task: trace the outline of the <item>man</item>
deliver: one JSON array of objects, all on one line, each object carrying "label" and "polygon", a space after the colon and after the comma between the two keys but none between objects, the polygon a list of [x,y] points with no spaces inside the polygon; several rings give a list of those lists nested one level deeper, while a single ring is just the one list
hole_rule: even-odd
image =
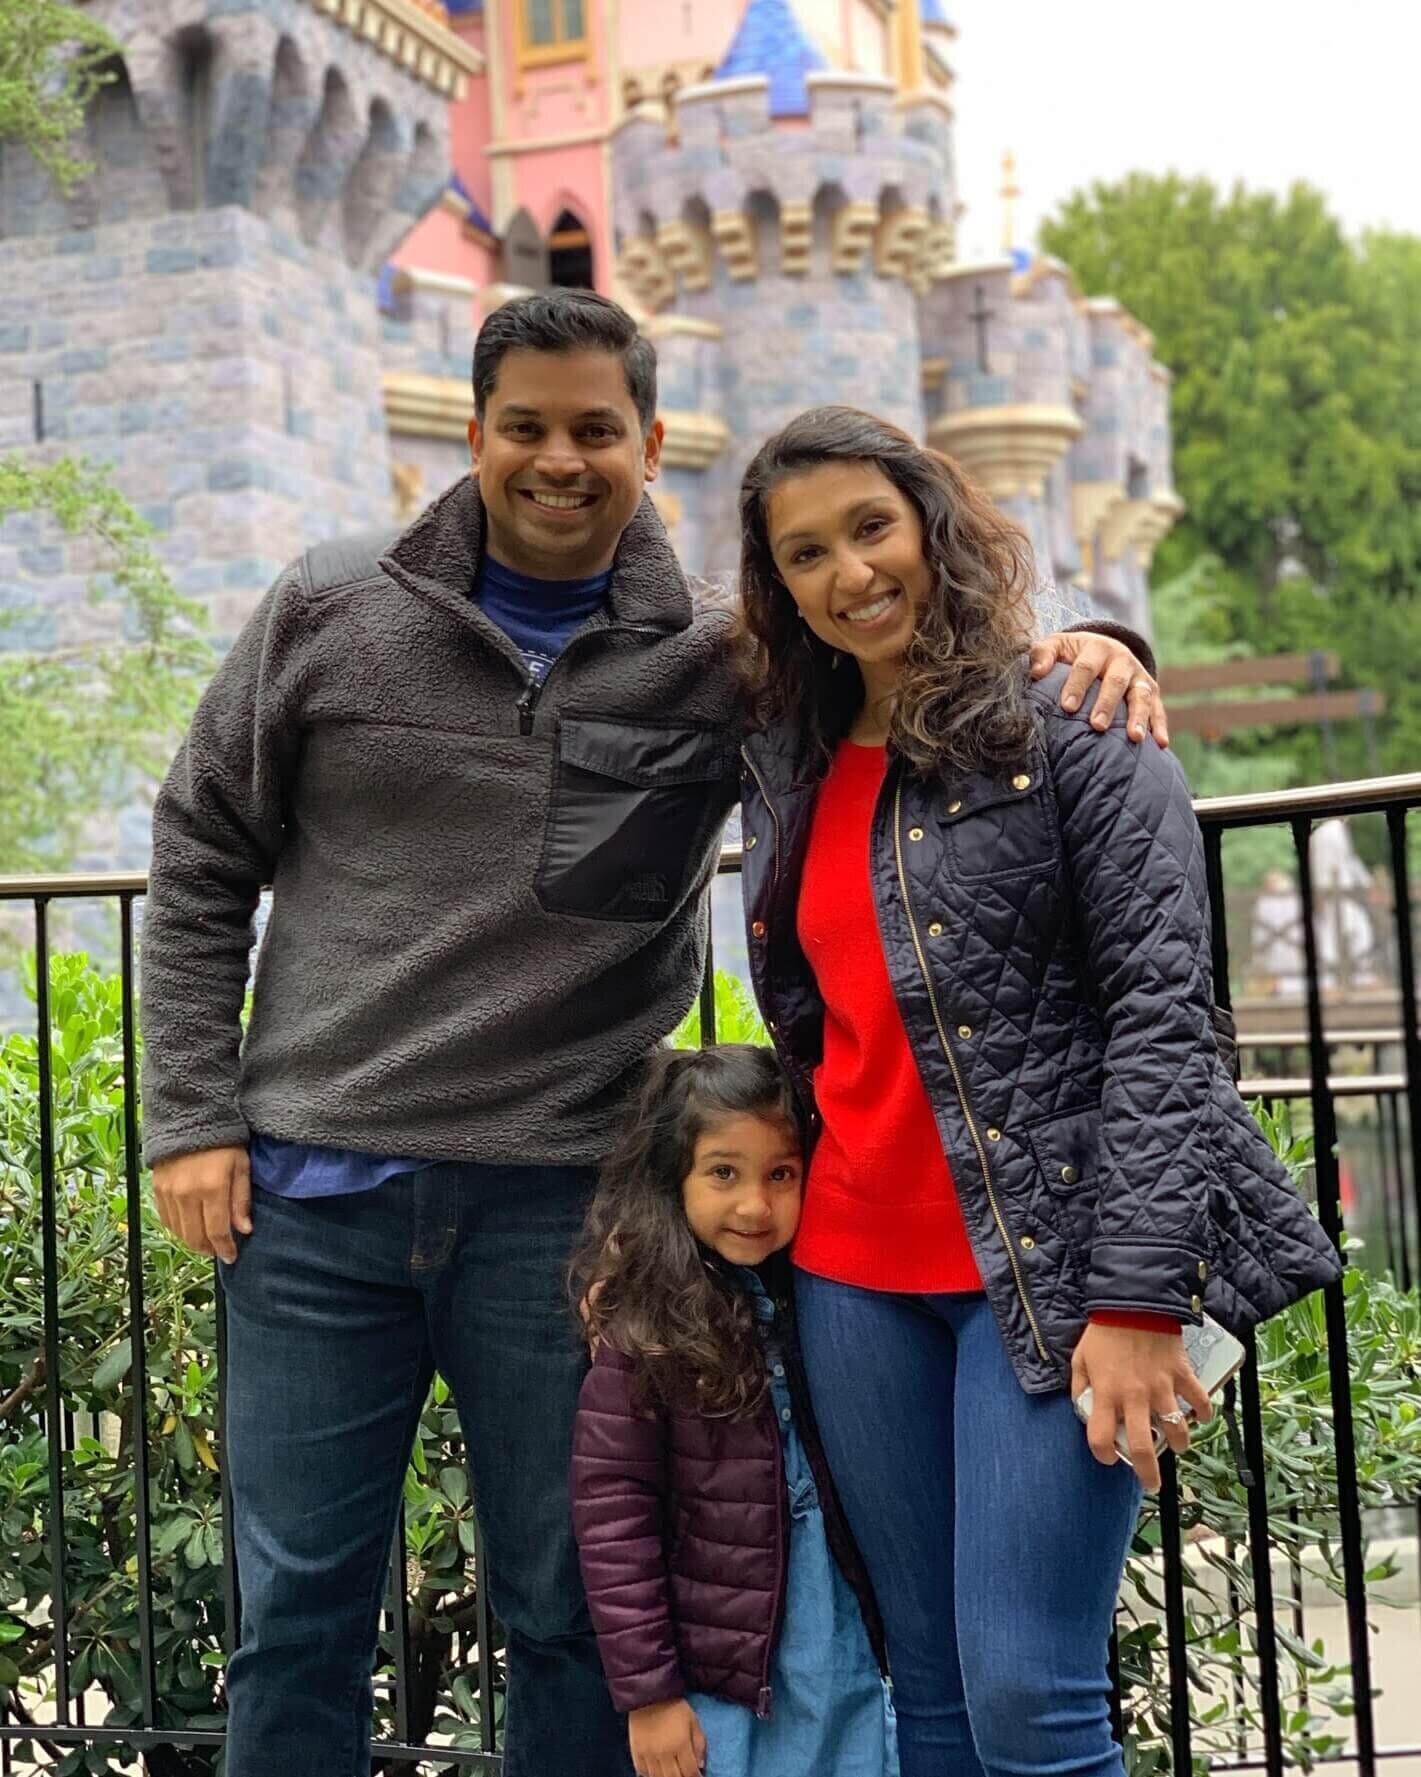
[{"label": "man", "polygon": [[[730,612],[696,607],[645,488],[659,468],[654,352],[622,309],[589,293],[559,291],[509,304],[485,322],[474,356],[473,476],[447,491],[380,558],[358,542],[317,547],[285,571],[250,620],[205,695],[155,808],[152,880],[143,931],[146,1149],[164,1222],[189,1245],[223,1260],[229,1322],[227,1449],[243,1607],[241,1645],[230,1665],[228,1777],[361,1777],[368,1771],[372,1661],[385,1567],[412,1437],[434,1367],[451,1383],[465,1431],[496,1609],[508,1635],[508,1777],[610,1777],[629,1770],[624,1729],[608,1701],[577,1573],[566,1492],[572,1416],[584,1366],[564,1300],[564,1268],[634,1067],[690,1005],[704,957],[703,895],[737,782]],[[1154,684],[1126,648],[1074,635],[1039,651],[1078,659],[1070,695],[1104,675],[1103,710],[1130,685],[1136,738],[1150,716]],[[254,909],[263,884],[275,887],[245,1042],[238,1044]]]}]

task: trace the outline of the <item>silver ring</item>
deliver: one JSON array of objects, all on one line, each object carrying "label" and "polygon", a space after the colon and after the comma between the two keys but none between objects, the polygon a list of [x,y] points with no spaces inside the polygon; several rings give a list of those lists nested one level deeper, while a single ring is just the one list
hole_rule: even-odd
[{"label": "silver ring", "polygon": [[1160,1422],[1167,1425],[1179,1425],[1185,1422],[1186,1414],[1179,1410],[1169,1412],[1158,1415]]}]

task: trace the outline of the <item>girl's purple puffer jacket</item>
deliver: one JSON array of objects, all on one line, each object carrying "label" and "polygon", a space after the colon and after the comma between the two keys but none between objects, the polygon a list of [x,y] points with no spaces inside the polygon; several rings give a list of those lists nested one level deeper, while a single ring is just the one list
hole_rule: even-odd
[{"label": "girl's purple puffer jacket", "polygon": [[[611,1696],[621,1712],[701,1691],[768,1713],[771,1658],[777,1638],[788,1550],[788,1512],[779,1432],[769,1391],[752,1417],[738,1420],[706,1417],[691,1409],[637,1411],[633,1406],[633,1370],[627,1357],[603,1344],[583,1385],[574,1433],[571,1498],[583,1577]],[[797,1427],[814,1473],[832,1552],[858,1596],[880,1665],[884,1663],[882,1627],[865,1571],[828,1473],[792,1339],[783,1352]],[[783,1329],[789,1297],[782,1289],[776,1303]]]}]

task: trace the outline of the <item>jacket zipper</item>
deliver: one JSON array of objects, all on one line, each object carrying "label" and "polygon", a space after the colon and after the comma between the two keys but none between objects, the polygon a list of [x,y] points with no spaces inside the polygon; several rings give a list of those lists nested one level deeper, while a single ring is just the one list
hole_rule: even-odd
[{"label": "jacket zipper", "polygon": [[626,625],[614,626],[600,625],[594,628],[585,627],[572,637],[553,662],[545,678],[540,682],[529,675],[524,689],[516,701],[520,736],[527,737],[533,735],[536,710],[543,692],[568,655],[573,649],[594,636],[612,633],[660,636],[663,632],[649,625]]},{"label": "jacket zipper", "polygon": [[894,795],[894,846],[899,887],[918,963],[927,991],[940,1044],[950,1068],[963,1112],[982,1171],[989,1203],[1035,1343],[1042,1359],[1049,1363],[1050,1359],[1026,1286],[1008,1229],[997,1198],[987,1155],[971,1110],[960,1069],[945,1031],[932,978],[926,961],[908,888],[901,847],[901,816],[902,778],[900,773]]},{"label": "jacket zipper", "polygon": [[750,756],[747,748],[742,746],[741,753],[747,767],[755,781],[772,822],[775,838],[774,863],[771,880],[771,900],[777,894],[781,859],[781,833],[777,812],[760,773]]},{"label": "jacket zipper", "polygon": [[[770,883],[770,899],[772,903],[777,899],[782,853],[782,835],[777,812],[761,774],[755,765],[746,748],[742,746],[741,755],[756,784],[772,823],[774,831],[774,859]],[[812,1075],[800,1066],[785,1044],[781,1043],[772,1024],[770,1034],[792,1080],[797,1080],[801,1096],[813,1122],[817,1123],[817,1114],[815,1110]],[[768,984],[769,974],[766,968],[764,978]]]},{"label": "jacket zipper", "polygon": [[767,1719],[771,1713],[772,1693],[770,1674],[784,1609],[786,1582],[786,1548],[789,1534],[785,1512],[787,1485],[781,1436],[771,1394],[770,1430],[775,1442],[777,1470],[776,1505],[777,1551],[776,1601],[755,1712],[758,1719]]}]

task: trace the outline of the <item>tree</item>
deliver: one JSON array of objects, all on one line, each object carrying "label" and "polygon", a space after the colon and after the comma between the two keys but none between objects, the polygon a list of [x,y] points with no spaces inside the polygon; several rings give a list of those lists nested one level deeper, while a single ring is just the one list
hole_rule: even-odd
[{"label": "tree", "polygon": [[[0,870],[53,869],[66,861],[92,813],[158,774],[212,666],[212,653],[197,633],[203,611],[178,597],[150,541],[151,533],[99,467],[78,459],[31,461],[0,456],[0,522],[32,513],[63,536],[89,539],[98,570],[93,596],[112,605],[109,641],[63,650],[24,647],[25,608],[0,609],[0,817]],[[72,147],[88,102],[107,79],[117,44],[100,24],[58,0],[0,0],[0,140],[26,148],[65,190],[89,171]]]},{"label": "tree", "polygon": [[39,511],[63,534],[91,538],[106,570],[95,579],[93,597],[114,607],[113,639],[105,643],[39,651],[5,647],[5,631],[23,622],[23,611],[0,611],[0,755],[6,762],[0,789],[0,865],[7,872],[55,868],[69,856],[93,812],[131,797],[136,786],[157,780],[211,670],[213,654],[197,628],[206,613],[177,595],[149,540],[149,528],[110,483],[102,470],[72,458],[35,466],[0,457],[0,518]]},{"label": "tree", "polygon": [[[1069,263],[1085,290],[1116,295],[1155,334],[1157,354],[1174,372],[1175,479],[1189,512],[1159,553],[1160,578],[1168,583],[1206,554],[1213,562],[1213,641],[1248,655],[1329,647],[1342,656],[1346,684],[1382,688],[1390,705],[1376,764],[1400,771],[1421,756],[1421,692],[1409,670],[1421,632],[1421,240],[1385,233],[1349,243],[1318,192],[1296,185],[1284,199],[1238,187],[1225,197],[1206,181],[1138,174],[1071,197],[1041,231],[1041,246]],[[1296,782],[1327,775],[1318,733],[1304,728],[1286,737]],[[1235,736],[1224,755],[1255,762],[1255,788],[1279,751],[1277,731]],[[1343,774],[1366,775],[1371,767],[1362,731],[1350,727],[1338,737]]]},{"label": "tree", "polygon": [[88,164],[74,154],[73,144],[92,96],[112,77],[108,64],[119,48],[114,38],[99,22],[60,0],[0,0],[0,140],[22,143],[66,191],[88,172]]}]

